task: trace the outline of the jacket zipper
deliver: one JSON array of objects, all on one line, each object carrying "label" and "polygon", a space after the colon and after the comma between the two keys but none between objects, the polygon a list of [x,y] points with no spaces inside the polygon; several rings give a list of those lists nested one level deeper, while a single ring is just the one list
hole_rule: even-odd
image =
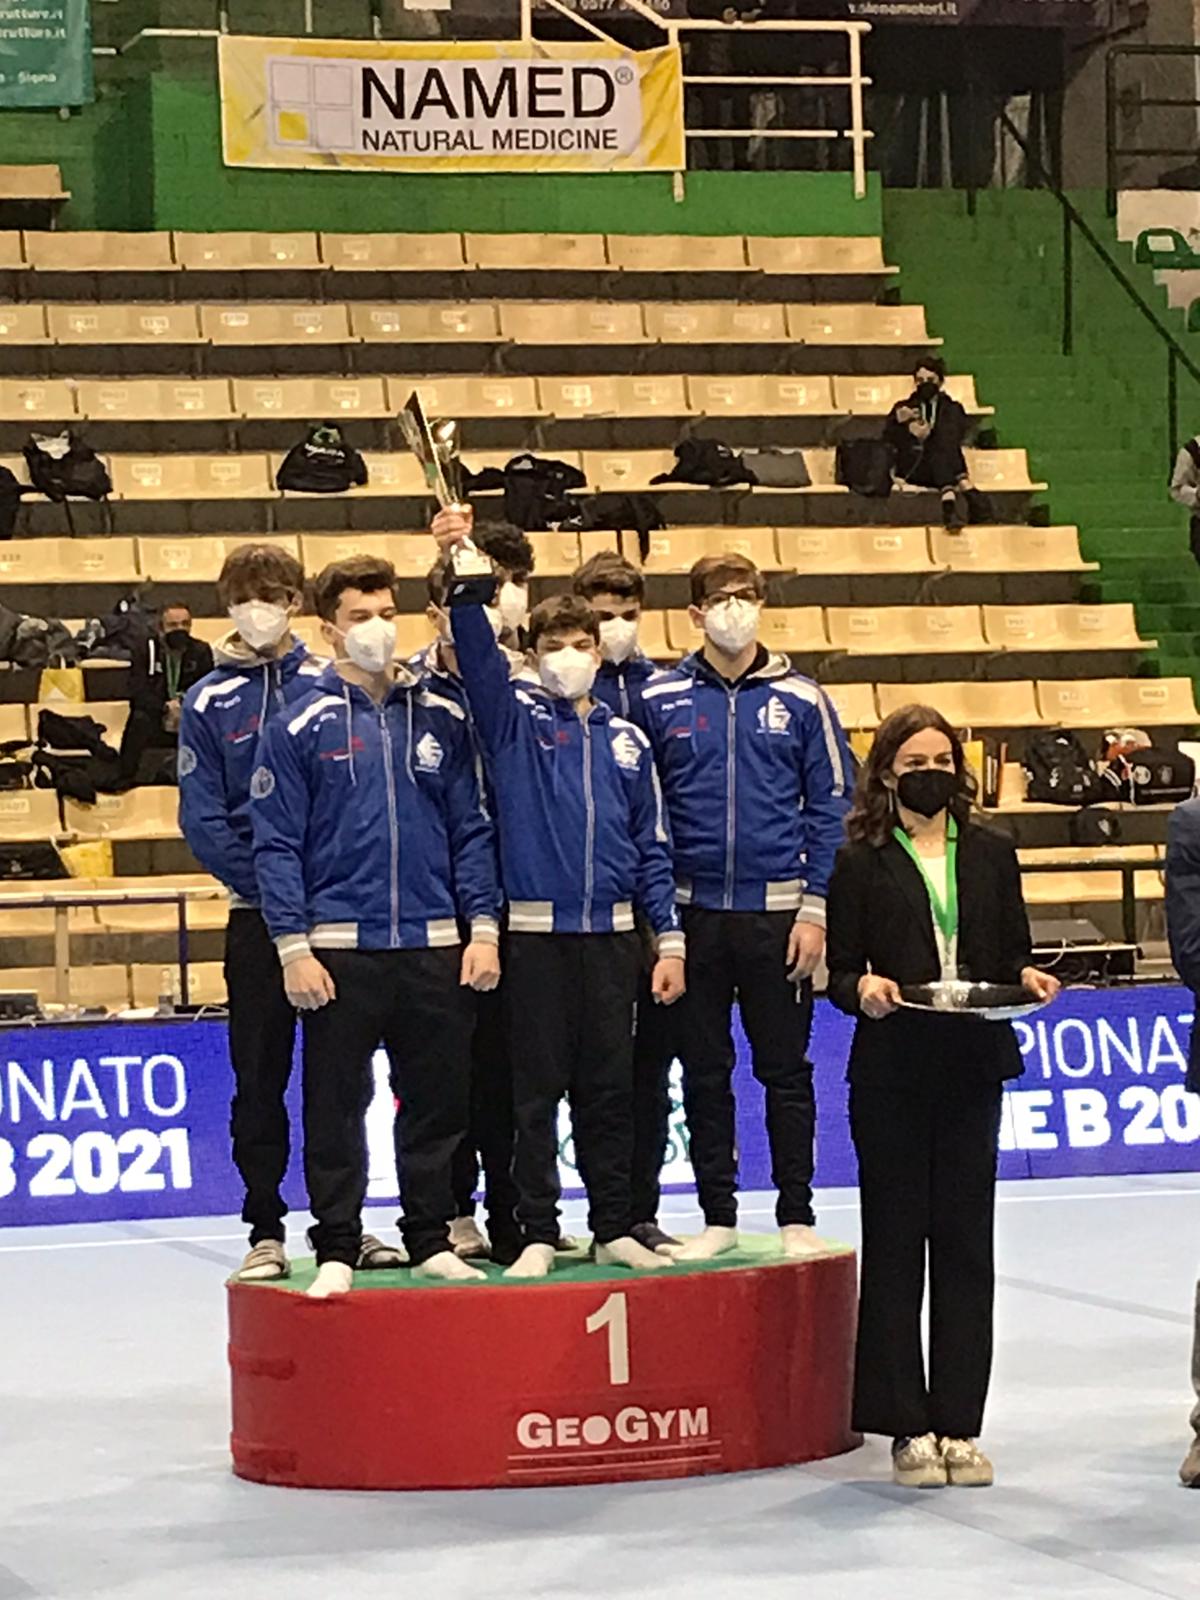
[{"label": "jacket zipper", "polygon": [[386,707],[380,706],[379,711],[380,727],[383,749],[388,802],[388,815],[390,839],[390,864],[391,948],[399,946],[399,839],[394,774],[393,756],[386,716]]},{"label": "jacket zipper", "polygon": [[282,710],[286,707],[282,686],[282,675],[280,663],[276,661],[271,663],[268,669],[271,673],[275,698],[277,705],[277,709]]},{"label": "jacket zipper", "polygon": [[736,801],[736,762],[737,708],[736,689],[728,688],[727,693],[726,825],[726,865],[723,907],[727,911],[733,908],[735,870]]},{"label": "jacket zipper", "polygon": [[594,889],[595,810],[592,777],[592,746],[589,721],[583,720],[583,767],[586,820],[585,863],[585,892],[582,923],[582,932],[591,933],[592,904]]},{"label": "jacket zipper", "polygon": [[622,712],[623,716],[628,719],[630,714],[630,701],[627,678],[627,670],[623,668],[619,671],[618,679]]}]

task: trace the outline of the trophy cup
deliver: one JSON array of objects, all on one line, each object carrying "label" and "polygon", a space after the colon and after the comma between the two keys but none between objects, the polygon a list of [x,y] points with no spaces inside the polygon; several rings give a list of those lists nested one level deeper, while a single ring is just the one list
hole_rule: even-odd
[{"label": "trophy cup", "polygon": [[[449,419],[428,419],[418,393],[415,389],[398,417],[407,445],[420,463],[427,486],[441,509],[467,511],[462,464],[459,455],[459,423]],[[468,537],[453,549],[452,561],[457,580],[454,598],[488,603],[494,594],[495,580],[491,561]]]}]

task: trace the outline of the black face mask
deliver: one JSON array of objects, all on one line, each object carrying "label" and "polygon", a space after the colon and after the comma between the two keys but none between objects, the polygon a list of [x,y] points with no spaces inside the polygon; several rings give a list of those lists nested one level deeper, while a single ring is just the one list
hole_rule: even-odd
[{"label": "black face mask", "polygon": [[190,633],[184,629],[173,629],[163,634],[164,642],[167,647],[175,651],[182,651],[190,637]]},{"label": "black face mask", "polygon": [[935,382],[927,380],[918,384],[915,393],[919,402],[923,404],[929,404],[937,395],[939,391],[939,385]]},{"label": "black face mask", "polygon": [[899,777],[896,791],[900,802],[909,810],[929,819],[945,808],[959,791],[959,780],[955,771],[935,768],[926,768],[906,772]]}]

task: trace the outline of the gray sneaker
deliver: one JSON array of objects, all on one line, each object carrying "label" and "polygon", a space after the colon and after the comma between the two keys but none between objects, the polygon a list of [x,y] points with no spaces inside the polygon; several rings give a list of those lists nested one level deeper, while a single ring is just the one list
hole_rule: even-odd
[{"label": "gray sneaker", "polygon": [[282,1243],[275,1240],[265,1240],[251,1247],[234,1277],[238,1282],[262,1282],[283,1280],[290,1275],[290,1264]]}]

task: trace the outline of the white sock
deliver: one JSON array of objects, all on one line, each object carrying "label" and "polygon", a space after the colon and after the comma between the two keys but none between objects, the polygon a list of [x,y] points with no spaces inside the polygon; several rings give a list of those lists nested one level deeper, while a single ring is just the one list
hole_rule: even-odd
[{"label": "white sock", "polygon": [[624,1236],[605,1244],[596,1246],[595,1257],[597,1265],[617,1265],[644,1271],[659,1270],[673,1265],[672,1261],[646,1248],[629,1236]]},{"label": "white sock", "polygon": [[447,1249],[432,1256],[413,1269],[413,1276],[453,1282],[467,1282],[485,1279],[486,1274],[460,1258],[451,1250]]},{"label": "white sock", "polygon": [[540,1244],[530,1244],[525,1247],[515,1263],[505,1271],[504,1277],[515,1279],[534,1279],[547,1277],[553,1269],[556,1251],[554,1245]]},{"label": "white sock", "polygon": [[319,1267],[316,1278],[306,1292],[309,1297],[326,1298],[350,1292],[353,1282],[353,1269],[347,1264],[340,1262],[327,1262]]},{"label": "white sock", "polygon": [[789,1224],[780,1228],[780,1241],[783,1254],[791,1259],[799,1259],[826,1253],[830,1248],[828,1242],[821,1238],[811,1225]]},{"label": "white sock", "polygon": [[710,1260],[738,1248],[738,1235],[736,1227],[706,1226],[700,1234],[671,1252],[675,1260],[684,1262]]}]

